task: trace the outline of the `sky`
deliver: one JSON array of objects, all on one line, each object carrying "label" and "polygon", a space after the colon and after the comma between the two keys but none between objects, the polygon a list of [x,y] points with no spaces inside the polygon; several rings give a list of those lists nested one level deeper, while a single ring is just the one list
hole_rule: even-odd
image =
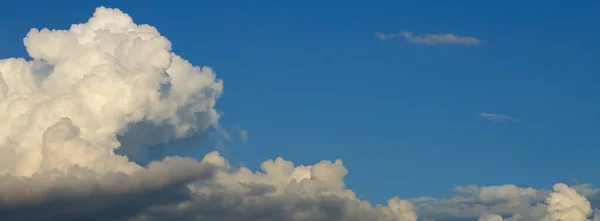
[{"label": "sky", "polygon": [[[299,164],[313,164],[323,160],[341,159],[349,172],[344,181],[360,198],[383,204],[393,195],[401,198],[432,197],[448,197],[452,188],[468,185],[489,186],[509,184],[537,189],[551,189],[558,181],[571,185],[600,182],[600,168],[595,163],[600,152],[600,66],[598,62],[600,28],[600,2],[579,0],[576,4],[563,1],[466,1],[462,2],[416,1],[395,2],[387,1],[307,1],[297,2],[265,1],[258,2],[106,1],[0,2],[0,58],[29,57],[22,40],[31,28],[67,29],[73,24],[86,22],[98,6],[118,8],[130,15],[136,24],[150,24],[173,43],[172,50],[195,65],[210,67],[223,82],[223,91],[214,108],[220,113],[219,124],[232,138],[217,145],[210,145],[180,154],[199,159],[216,148],[233,165],[257,169],[264,160],[281,157]],[[193,139],[182,142],[165,144],[198,147],[200,142]]]}]

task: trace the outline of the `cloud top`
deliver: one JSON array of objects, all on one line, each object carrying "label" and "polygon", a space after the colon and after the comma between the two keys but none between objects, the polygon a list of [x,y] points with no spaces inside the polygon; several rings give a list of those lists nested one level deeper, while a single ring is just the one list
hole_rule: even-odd
[{"label": "cloud top", "polygon": [[[174,132],[164,140],[180,138],[218,125],[219,115],[214,108],[223,88],[223,84],[209,68],[195,67],[171,51],[171,43],[150,25],[136,25],[129,16],[119,10],[99,7],[87,23],[72,25],[69,30],[31,29],[23,41],[33,61],[27,61],[21,58],[0,59],[0,121],[4,123],[0,127],[0,174],[10,173],[19,176],[30,176],[36,173],[57,169],[63,171],[75,165],[102,173],[112,171],[131,172],[141,169],[123,157],[114,154],[114,149],[123,148],[115,137],[127,133],[130,125],[141,122],[168,127]],[[169,85],[169,90],[164,90],[162,85]]]},{"label": "cloud top", "polygon": [[592,215],[593,211],[591,207],[591,203],[583,196],[578,193],[575,189],[569,188],[567,185],[560,183],[553,185],[554,192],[547,198],[548,208],[547,208],[549,213],[546,220],[553,221],[563,221],[567,220],[574,221],[587,221],[589,216]]}]

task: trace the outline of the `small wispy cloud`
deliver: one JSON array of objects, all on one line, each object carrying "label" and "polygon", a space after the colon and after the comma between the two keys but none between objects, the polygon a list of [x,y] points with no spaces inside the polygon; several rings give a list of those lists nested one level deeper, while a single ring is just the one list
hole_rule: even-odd
[{"label": "small wispy cloud", "polygon": [[244,144],[246,144],[248,141],[248,131],[243,129],[241,129],[239,134],[241,142]]},{"label": "small wispy cloud", "polygon": [[375,35],[378,39],[383,40],[393,39],[398,38],[403,38],[411,43],[416,44],[434,45],[443,44],[458,44],[470,46],[475,45],[480,45],[484,43],[484,41],[473,37],[458,36],[454,34],[428,34],[420,36],[419,35],[415,35],[411,32],[404,32],[392,34],[386,34],[379,32],[375,33]]},{"label": "small wispy cloud", "polygon": [[502,123],[508,121],[512,121],[519,122],[520,120],[516,118],[501,114],[494,113],[490,113],[482,112],[483,113],[479,113],[478,116],[484,119]]},{"label": "small wispy cloud", "polygon": [[236,125],[230,129],[227,130],[223,128],[218,128],[218,133],[221,137],[228,141],[232,141],[238,139],[239,137],[239,139],[242,144],[246,144],[248,142],[249,134],[248,136],[248,131],[244,129],[239,125]]}]

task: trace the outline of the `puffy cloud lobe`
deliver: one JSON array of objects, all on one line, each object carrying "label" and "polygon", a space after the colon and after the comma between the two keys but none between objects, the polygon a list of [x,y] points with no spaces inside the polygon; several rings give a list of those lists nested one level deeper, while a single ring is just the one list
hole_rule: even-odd
[{"label": "puffy cloud lobe", "polygon": [[[170,51],[172,44],[153,27],[148,25],[136,25],[129,16],[116,9],[98,8],[88,23],[74,25],[68,30],[31,29],[24,40],[28,52],[35,61],[26,61],[22,59],[7,59],[0,61],[0,70],[3,81],[0,88],[3,98],[0,102],[0,121],[7,122],[0,126],[0,146],[4,153],[0,157],[15,159],[11,164],[0,167],[0,173],[9,173],[21,176],[27,176],[50,169],[61,168],[77,165],[101,172],[108,170],[101,162],[110,161],[117,164],[109,169],[115,171],[130,172],[140,169],[122,157],[112,154],[116,148],[121,148],[117,135],[126,133],[130,124],[145,122],[154,125],[168,125],[174,131],[171,137],[166,137],[165,141],[186,136],[195,132],[200,132],[212,125],[217,126],[219,116],[213,108],[222,90],[222,83],[210,69],[196,67]],[[49,128],[64,118],[68,118],[77,129],[77,133],[65,137],[61,134],[48,133]],[[171,85],[168,91],[161,90],[161,85]],[[47,65],[46,73],[38,67]],[[69,139],[63,142],[56,139]]]},{"label": "puffy cloud lobe", "polygon": [[[69,30],[32,29],[23,40],[27,51],[33,59],[11,58],[0,60],[0,156],[0,214],[16,220],[78,219],[79,215],[97,214],[105,207],[119,208],[109,202],[120,201],[129,202],[127,206],[136,208],[114,214],[118,217],[131,216],[157,202],[159,196],[168,200],[177,199],[175,192],[190,192],[182,186],[189,182],[209,177],[210,170],[194,161],[176,158],[168,158],[143,167],[131,161],[128,157],[116,154],[115,150],[133,148],[121,145],[118,136],[126,136],[139,128],[131,125],[145,124],[160,128],[161,138],[153,142],[163,142],[203,131],[210,126],[218,126],[219,115],[213,108],[222,90],[222,83],[209,68],[197,68],[170,51],[172,44],[150,25],[136,25],[128,15],[118,10],[99,7],[87,23],[73,25]],[[94,203],[88,203],[89,207],[83,209],[81,205],[91,197]],[[154,131],[144,131],[147,137]],[[141,145],[146,138],[139,136]]]},{"label": "puffy cloud lobe", "polygon": [[547,219],[550,221],[586,221],[593,211],[590,202],[583,196],[577,193],[576,189],[569,188],[567,185],[560,183],[553,185],[554,192],[550,194],[547,200],[549,215],[548,213]]}]

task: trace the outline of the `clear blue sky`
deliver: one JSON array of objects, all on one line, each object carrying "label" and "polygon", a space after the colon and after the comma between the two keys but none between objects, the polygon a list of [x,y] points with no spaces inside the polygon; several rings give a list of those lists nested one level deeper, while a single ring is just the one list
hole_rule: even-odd
[{"label": "clear blue sky", "polygon": [[[234,163],[243,163],[255,169],[264,160],[280,156],[300,164],[313,164],[320,160],[342,158],[349,170],[348,185],[365,199],[381,202],[389,197],[443,196],[452,186],[469,184],[488,185],[511,184],[539,188],[549,188],[556,182],[571,182],[575,177],[582,182],[600,182],[597,162],[600,150],[600,3],[596,1],[492,1],[402,1],[294,1],[229,2],[207,1],[61,1],[24,1],[19,3],[4,1],[0,4],[0,57],[26,57],[22,39],[30,28],[68,28],[70,24],[86,22],[97,6],[116,7],[131,15],[136,23],[150,23],[173,42],[174,51],[195,64],[211,66],[225,83],[225,92],[217,107],[225,113],[221,123],[226,127],[240,126],[249,131],[249,142],[245,145],[235,142],[228,143],[226,156]],[[403,39],[378,40],[375,32],[396,33],[409,30],[417,35],[445,33],[475,37],[486,42],[479,46],[413,44]],[[478,117],[479,112],[503,114],[521,120],[499,123]]]}]

